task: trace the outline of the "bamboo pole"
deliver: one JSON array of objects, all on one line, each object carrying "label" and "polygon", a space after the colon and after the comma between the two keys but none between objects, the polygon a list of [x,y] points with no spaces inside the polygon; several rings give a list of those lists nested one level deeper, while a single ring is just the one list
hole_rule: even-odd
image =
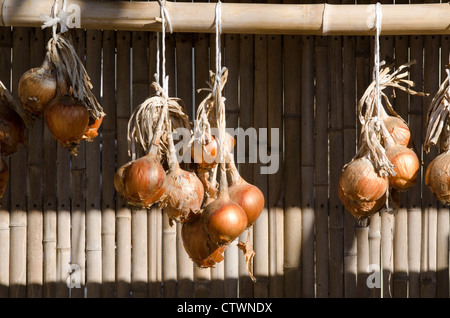
[{"label": "bamboo pole", "polygon": [[101,152],[102,160],[101,164],[102,166],[101,176],[102,180],[101,199],[102,208],[101,217],[102,261],[102,297],[107,298],[112,298],[115,294],[115,272],[116,268],[115,255],[115,246],[116,242],[115,237],[116,232],[115,213],[116,206],[115,199],[115,189],[113,185],[113,181],[115,170],[115,166],[111,163],[116,162],[116,109],[115,88],[116,66],[115,61],[116,39],[116,35],[114,31],[103,31],[103,70],[103,87],[102,104],[104,111],[107,115],[103,119],[101,128],[102,148]]},{"label": "bamboo pole", "polygon": [[[127,145],[127,127],[130,114],[131,103],[130,88],[130,61],[131,55],[130,51],[131,43],[131,33],[127,32],[117,32],[117,57],[116,83],[117,87],[116,92],[116,97],[117,105],[122,106],[116,108],[117,168],[129,161]],[[118,196],[116,203],[116,279],[117,297],[124,298],[130,297],[131,287],[131,212],[127,205],[126,201],[122,196]]]},{"label": "bamboo pole", "polygon": [[[228,77],[223,94],[226,99],[226,128],[233,129],[239,127],[239,115],[240,111],[239,96],[239,85],[240,65],[239,54],[240,46],[239,35],[235,34],[222,35],[223,50],[222,57],[223,65],[227,67],[228,71]],[[238,249],[237,244],[240,238],[238,238],[228,246],[224,254],[224,272],[223,293],[223,297],[230,298],[238,298],[239,265],[239,259],[241,251]],[[236,145],[233,150],[233,154],[236,162]],[[235,140],[238,137],[234,136]],[[234,0],[230,2],[236,2]]]},{"label": "bamboo pole", "polygon": [[[70,181],[71,193],[71,226],[72,252],[70,261],[71,265],[77,266],[78,272],[74,273],[79,280],[79,285],[70,290],[70,298],[83,298],[85,294],[86,278],[85,280],[86,266],[86,180],[86,143],[80,143],[77,156],[71,156],[71,177]],[[72,37],[74,49],[85,66],[85,58],[86,36],[84,30],[73,30]]]},{"label": "bamboo pole", "polygon": [[[209,34],[199,33],[194,36],[194,75],[195,73],[194,83],[195,89],[205,88],[205,81],[209,78],[210,62],[209,60],[210,56],[208,51],[209,49]],[[211,270],[208,268],[200,268],[194,265],[194,297],[198,298],[203,297],[210,297],[211,277]],[[197,107],[207,94],[206,92],[197,92],[194,96],[195,103],[193,104]]]},{"label": "bamboo pole", "polygon": [[[224,3],[222,7],[223,33],[285,34],[342,35],[374,34],[375,30],[369,22],[374,17],[375,5],[291,4],[241,3]],[[141,31],[157,31],[161,28],[158,20],[160,13],[159,5],[156,1],[144,2],[128,2],[124,1],[108,2],[80,0],[76,1],[68,1],[68,6],[74,4],[80,6],[81,28],[90,29]],[[382,34],[449,34],[448,18],[450,11],[450,6],[446,3],[412,5],[390,4],[383,5]],[[165,6],[170,14],[173,32],[193,32],[214,33],[214,21],[215,3],[188,3],[167,1]],[[42,21],[40,14],[50,12],[54,1],[50,0],[34,1],[31,7],[28,2],[9,0],[2,0],[0,4],[1,12],[1,26],[41,27]]]},{"label": "bamboo pole", "polygon": [[[399,192],[399,204],[395,211],[394,226],[394,239],[393,254],[394,267],[393,278],[393,297],[400,298],[407,298],[408,266],[408,232],[407,230],[408,214],[407,210],[409,191],[405,192]],[[397,67],[406,63],[409,61],[409,52],[408,37],[399,35],[395,37],[395,62]],[[394,100],[394,105],[395,109],[400,116],[409,123],[408,111],[409,107],[409,98],[408,94],[398,94]],[[406,0],[402,3],[409,3]]]},{"label": "bamboo pole", "polygon": [[301,124],[302,128],[301,133],[301,187],[302,231],[301,262],[302,274],[302,297],[311,298],[315,297],[314,286],[314,239],[315,235],[314,231],[315,227],[314,202],[314,152],[312,151],[314,148],[314,93],[314,71],[313,67],[314,63],[314,38],[310,36],[303,36],[302,41],[302,58],[301,73],[302,77],[301,84]]},{"label": "bamboo pole", "polygon": [[[355,71],[356,65],[355,53],[356,47],[356,39],[353,37],[345,36],[342,38],[343,48],[343,104],[343,116],[344,162],[348,163],[351,161],[356,152],[356,137],[357,133],[356,128],[357,109],[356,88],[354,84],[356,80],[356,75]],[[344,265],[344,289],[345,297],[350,298],[356,297],[357,293],[357,242],[355,232],[355,218],[348,211],[344,211]]]},{"label": "bamboo pole", "polygon": [[[284,261],[283,248],[284,243],[283,238],[283,200],[282,196],[283,168],[283,113],[279,106],[283,103],[283,81],[282,56],[282,36],[278,35],[268,36],[268,89],[267,93],[268,107],[268,122],[267,126],[268,130],[268,154],[270,153],[272,160],[265,165],[275,167],[275,162],[278,163],[277,169],[268,174],[267,182],[271,185],[268,191],[267,201],[269,222],[269,234],[268,238],[269,242],[269,297],[276,298],[283,297],[284,290],[283,277],[283,265]],[[271,0],[267,3],[279,3],[282,1],[276,0]],[[273,133],[279,134],[277,139],[272,136]]]},{"label": "bamboo pole", "polygon": [[[422,198],[423,204],[423,229],[422,244],[423,250],[421,262],[421,297],[436,297],[436,289],[437,283],[436,279],[437,239],[437,201],[434,195],[429,190],[428,186],[424,185]],[[423,113],[426,114],[430,103],[433,97],[436,93],[439,87],[440,83],[439,79],[441,70],[440,65],[440,36],[425,36],[424,43],[424,75],[423,77],[424,89],[429,95],[424,98]],[[428,154],[424,155],[424,167],[427,167],[431,161],[438,153],[435,147]],[[425,124],[426,118],[424,115],[423,121]]]},{"label": "bamboo pole", "polygon": [[[34,125],[28,131],[28,185],[27,242],[27,297],[32,298],[43,297],[43,291],[42,286],[43,284],[43,244],[43,226],[42,197],[43,149],[42,145],[43,135],[43,121],[36,121]],[[45,52],[44,33],[39,29],[30,29],[30,67],[38,67],[43,61]]]},{"label": "bamboo pole", "polygon": [[[101,297],[102,273],[103,262],[102,261],[102,221],[101,198],[101,167],[100,144],[101,140],[100,129],[98,131],[99,135],[92,141],[86,143],[86,153],[85,157],[86,163],[86,275],[87,297],[97,298]],[[86,33],[86,70],[90,76],[93,87],[92,92],[100,102],[101,76],[101,53],[103,40],[101,31],[93,30],[88,30]]]},{"label": "bamboo pole", "polygon": [[369,260],[370,272],[372,275],[374,286],[372,285],[369,293],[369,297],[374,298],[381,298],[381,286],[378,284],[381,284],[381,273],[380,254],[381,244],[380,213],[376,213],[371,216],[370,221],[368,237],[369,237]]},{"label": "bamboo pole", "polygon": [[[369,289],[367,284],[367,280],[369,276],[369,268],[370,264],[369,257],[369,228],[367,224],[359,222],[356,225],[357,247],[357,297],[364,298],[369,297]],[[363,95],[371,81],[372,68],[370,70],[370,40],[368,36],[358,36],[356,39],[356,66],[355,64],[356,72],[356,95],[358,101]],[[361,128],[361,124],[357,120],[356,129],[359,132]],[[357,139],[359,139],[359,135],[356,135]]]},{"label": "bamboo pole", "polygon": [[[162,294],[162,268],[161,264],[162,252],[162,210],[154,204],[148,211],[148,272],[148,296],[154,298],[160,298]],[[149,79],[153,80],[156,73],[157,36],[155,32],[149,35],[149,62],[148,66],[149,74]],[[155,93],[150,87],[148,92]]]},{"label": "bamboo pole", "polygon": [[[253,123],[254,127],[258,132],[258,152],[267,153],[268,145],[267,135],[261,134],[259,128],[267,128],[268,118],[268,103],[267,99],[268,83],[268,71],[267,67],[268,59],[268,40],[267,35],[259,35],[254,37],[254,60],[254,75],[255,80],[254,85],[254,104]],[[268,240],[269,234],[269,225],[268,204],[266,201],[263,210],[258,219],[253,226],[254,234],[254,248],[255,252],[254,261],[254,273],[256,280],[254,287],[254,297],[269,297],[269,244]],[[262,165],[259,157],[257,163],[253,163],[253,184],[260,188],[265,198],[268,198],[268,179],[267,175],[261,173],[260,169]]]},{"label": "bamboo pole", "polygon": [[[11,160],[11,175],[15,177],[10,178],[11,186],[11,202],[10,227],[10,247],[11,251],[10,262],[10,297],[17,297],[21,298],[26,296],[26,282],[27,274],[26,270],[27,256],[27,189],[22,187],[27,183],[27,150],[22,146],[13,154]],[[29,30],[25,28],[16,28],[13,32],[13,46],[12,83],[10,89],[11,93],[17,96],[17,88],[18,82],[21,76],[29,67]]]},{"label": "bamboo pole", "polygon": [[343,263],[343,228],[344,210],[337,193],[338,193],[337,187],[341,171],[344,164],[343,141],[343,108],[342,83],[343,79],[342,68],[342,37],[333,36],[329,38],[329,58],[330,90],[330,122],[329,133],[330,153],[333,157],[330,167],[329,185],[330,201],[329,221],[330,241],[330,297],[335,298],[340,298],[344,296],[344,287],[343,276],[344,272]]},{"label": "bamboo pole", "polygon": [[[186,113],[191,118],[193,118],[194,109],[193,102],[193,68],[192,64],[193,58],[193,54],[192,50],[193,46],[193,35],[179,33],[175,35],[176,41],[176,80],[172,82],[176,84],[177,92],[177,97],[183,101]],[[177,265],[178,297],[183,298],[191,298],[193,295],[193,263],[185,251],[181,235],[181,224],[176,223],[176,245]],[[183,162],[179,164],[183,165]],[[183,140],[182,142],[187,142]]]},{"label": "bamboo pole", "polygon": [[[9,296],[9,274],[10,252],[10,186],[11,182],[8,182],[3,196],[0,200],[0,297],[5,298]],[[0,49],[0,62],[2,66],[0,69],[0,79],[6,87],[11,87],[10,79],[11,77],[11,57],[12,33],[10,28],[0,28],[0,39],[2,39]],[[5,160],[9,168],[11,167],[9,158],[5,159]]]},{"label": "bamboo pole", "polygon": [[315,187],[314,191],[315,195],[316,231],[315,242],[316,240],[316,297],[320,298],[324,298],[328,297],[329,289],[329,243],[328,220],[328,211],[329,207],[328,200],[328,160],[323,160],[328,157],[329,152],[328,143],[328,50],[328,40],[324,37],[316,37],[315,42],[315,48],[316,100],[315,120],[314,161],[315,176],[314,177]]},{"label": "bamboo pole", "polygon": [[[245,130],[253,126],[254,98],[253,93],[254,81],[253,74],[254,62],[253,58],[254,50],[254,36],[248,34],[238,35],[239,47],[239,104],[240,108],[239,119],[239,127]],[[240,175],[249,183],[253,183],[253,170],[252,163],[249,162],[249,152],[251,148],[248,142],[245,142],[245,149],[239,148],[244,142],[239,135],[237,142],[238,147],[236,148],[237,154],[237,161]],[[239,252],[238,267],[239,276],[238,297],[252,297],[253,293],[254,285],[248,273],[244,254]],[[251,244],[253,244],[253,229],[250,229],[242,234],[238,239],[244,243],[249,235]],[[246,153],[240,153],[243,149]]]},{"label": "bamboo pole", "polygon": [[[131,238],[132,242],[131,287],[133,297],[147,297],[148,287],[147,289],[148,279],[148,264],[147,227],[148,223],[147,218],[148,213],[146,209],[132,209],[131,230],[132,237]],[[148,34],[144,32],[133,32],[132,37],[132,110],[136,109],[143,101],[149,97],[149,85],[148,60]],[[137,153],[139,157],[143,154]]]},{"label": "bamboo pole", "polygon": [[[409,195],[408,206],[408,272],[409,279],[408,283],[408,298],[418,298],[420,295],[420,266],[421,244],[421,218],[422,212],[421,191],[422,177],[425,171],[421,166],[421,172],[418,176],[416,185],[408,190]],[[422,160],[422,151],[423,122],[422,118],[423,106],[423,97],[411,96],[409,113],[410,119],[410,129],[413,133],[412,136],[414,143],[418,149],[418,157]],[[423,83],[423,37],[417,35],[409,37],[410,45],[410,60],[415,60],[418,62],[410,67],[410,79],[414,82],[416,87],[422,87]]]}]

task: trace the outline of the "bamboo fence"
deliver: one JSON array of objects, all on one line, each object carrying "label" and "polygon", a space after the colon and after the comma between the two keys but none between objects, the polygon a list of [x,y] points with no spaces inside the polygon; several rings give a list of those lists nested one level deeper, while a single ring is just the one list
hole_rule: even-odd
[{"label": "bamboo fence", "polygon": [[[62,297],[241,298],[286,297],[325,298],[362,297],[385,298],[449,297],[449,257],[450,219],[449,208],[438,203],[422,180],[426,167],[439,151],[422,154],[427,108],[446,75],[444,68],[449,62],[449,3],[398,0],[382,2],[384,22],[380,39],[380,59],[391,58],[399,66],[413,59],[418,62],[410,67],[410,77],[418,91],[429,93],[428,97],[410,96],[402,92],[390,97],[395,109],[410,125],[416,152],[423,163],[417,185],[399,195],[399,205],[372,216],[369,225],[358,223],[342,205],[337,194],[337,184],[342,167],[356,153],[360,127],[356,104],[373,78],[374,30],[361,18],[353,26],[343,23],[342,9],[355,7],[349,0],[323,2],[287,0],[255,1],[226,1],[223,5],[222,63],[230,72],[225,89],[227,128],[257,129],[258,147],[245,142],[245,162],[238,162],[239,171],[247,181],[258,186],[264,194],[265,206],[258,221],[227,248],[224,261],[209,269],[202,269],[193,264],[184,250],[180,224],[171,225],[165,212],[156,206],[146,209],[130,208],[114,189],[113,178],[116,169],[129,160],[127,149],[127,124],[133,110],[154,92],[151,86],[157,66],[156,46],[159,8],[154,1],[73,1],[82,7],[82,28],[72,32],[75,48],[91,78],[95,93],[106,113],[98,137],[92,142],[82,142],[77,156],[72,156],[53,139],[42,119],[27,131],[27,144],[7,160],[11,177],[0,205],[0,297]],[[204,87],[215,64],[214,2],[186,1],[167,2],[175,32],[166,34],[166,71],[169,76],[169,96],[182,98],[191,120],[205,93],[196,91]],[[24,72],[42,62],[52,30],[40,28],[39,13],[48,13],[53,1],[41,1],[34,12],[26,11],[20,2],[0,1],[0,80],[17,96],[17,83]],[[254,282],[250,278],[243,253],[237,247],[237,241],[247,241],[248,235],[256,252],[253,264]],[[261,174],[261,168],[271,164],[260,160],[260,154],[267,154],[278,157],[278,168],[274,174]],[[400,16],[416,10],[427,10],[435,19],[407,20]],[[104,18],[117,8],[115,19],[92,19],[101,5]],[[374,6],[374,1],[360,0],[356,14]],[[266,10],[273,10],[265,29],[257,25]],[[200,10],[196,21],[184,19],[190,10]],[[292,11],[282,23],[276,19],[287,8]],[[252,150],[259,156],[257,162],[250,162]],[[399,23],[390,25],[395,17]],[[133,19],[123,19],[128,13]]]}]

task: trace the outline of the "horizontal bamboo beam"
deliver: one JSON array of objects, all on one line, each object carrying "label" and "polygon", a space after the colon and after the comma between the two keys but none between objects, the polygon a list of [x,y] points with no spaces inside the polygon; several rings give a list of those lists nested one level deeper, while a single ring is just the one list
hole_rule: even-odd
[{"label": "horizontal bamboo beam", "polygon": [[[317,35],[374,35],[375,4],[342,5],[320,4],[299,4],[221,3],[222,33],[251,34],[294,34]],[[160,7],[158,1],[142,2],[137,1],[129,2],[124,1],[112,2],[78,0],[68,1],[67,5],[68,11],[77,5],[80,9],[80,28],[87,29],[122,30],[133,31],[160,31]],[[450,3],[429,3],[427,4],[390,4],[382,5],[381,35],[392,35],[450,34]],[[174,32],[207,33],[214,33],[215,3],[166,2],[165,6],[169,14],[170,21]],[[30,0],[26,1],[8,0],[0,0],[0,26],[40,27],[42,23],[41,13],[50,15],[54,0]]]}]

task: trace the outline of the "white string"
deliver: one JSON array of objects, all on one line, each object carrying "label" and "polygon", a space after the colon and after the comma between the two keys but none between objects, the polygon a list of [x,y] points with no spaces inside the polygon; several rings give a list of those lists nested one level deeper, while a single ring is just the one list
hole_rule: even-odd
[{"label": "white string", "polygon": [[379,79],[380,67],[380,45],[379,41],[381,30],[381,26],[382,14],[381,5],[378,1],[376,4],[375,27],[376,27],[375,48],[375,56],[374,60],[375,68],[376,93],[376,99],[377,111],[378,115],[380,114],[381,100],[381,95]]},{"label": "white string", "polygon": [[61,10],[58,11],[58,6],[60,2],[59,0],[55,0],[51,16],[43,14],[40,14],[41,19],[43,20],[43,25],[40,27],[43,29],[48,27],[52,27],[53,38],[56,42],[56,38],[58,23],[60,26],[60,32],[63,33],[67,31],[69,27],[68,27],[67,23],[69,15],[66,11],[66,0],[63,0]]},{"label": "white string", "polygon": [[168,12],[165,6],[165,0],[157,0],[160,5],[160,11],[162,28],[161,37],[162,54],[160,51],[160,37],[158,32],[157,37],[157,72],[155,76],[158,83],[160,80],[160,75],[159,71],[160,67],[160,54],[161,54],[162,58],[162,67],[161,65],[162,81],[161,86],[165,95],[165,96],[169,96],[168,93],[168,76],[166,76],[166,72],[165,65],[166,64],[165,57],[165,34],[166,20],[171,34],[173,31]]}]

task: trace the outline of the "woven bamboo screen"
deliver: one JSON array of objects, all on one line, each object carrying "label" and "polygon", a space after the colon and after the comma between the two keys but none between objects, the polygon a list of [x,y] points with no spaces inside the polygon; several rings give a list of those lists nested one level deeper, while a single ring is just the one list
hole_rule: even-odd
[{"label": "woven bamboo screen", "polygon": [[[337,195],[337,182],[342,166],[355,155],[358,132],[356,105],[372,78],[374,40],[372,36],[334,36],[222,34],[223,64],[230,70],[225,92],[228,127],[279,129],[279,141],[271,148],[271,136],[266,136],[272,154],[279,153],[279,168],[275,174],[260,174],[261,162],[239,164],[242,177],[261,188],[266,198],[265,208],[250,232],[255,253],[253,268],[257,281],[253,283],[247,271],[244,257],[234,241],[227,250],[224,261],[212,269],[200,269],[193,265],[183,248],[179,225],[170,226],[167,216],[157,207],[148,210],[130,209],[121,197],[116,196],[113,181],[114,171],[128,160],[126,133],[128,120],[133,109],[153,93],[150,85],[156,70],[156,33],[146,32],[75,30],[75,46],[94,84],[94,91],[107,113],[98,137],[92,142],[83,142],[77,156],[72,156],[54,141],[43,121],[39,120],[27,133],[27,145],[8,159],[11,178],[0,209],[0,297],[386,297],[449,297],[449,209],[438,203],[420,177],[416,187],[400,194],[400,209],[373,215],[369,227],[359,227],[352,216],[344,209]],[[417,59],[409,72],[417,90],[429,93],[429,97],[409,96],[399,91],[393,100],[395,109],[410,124],[416,150],[423,162],[422,173],[436,152],[421,154],[426,110],[444,77],[444,65],[449,62],[449,35],[444,35],[381,36],[381,58],[394,58],[396,66]],[[166,36],[166,54],[170,95],[183,99],[190,116],[205,95],[195,90],[205,87],[209,70],[214,68],[214,34],[173,33]],[[0,79],[15,95],[20,74],[42,62],[50,31],[37,28],[0,28]],[[248,239],[246,231],[239,240]]]}]

